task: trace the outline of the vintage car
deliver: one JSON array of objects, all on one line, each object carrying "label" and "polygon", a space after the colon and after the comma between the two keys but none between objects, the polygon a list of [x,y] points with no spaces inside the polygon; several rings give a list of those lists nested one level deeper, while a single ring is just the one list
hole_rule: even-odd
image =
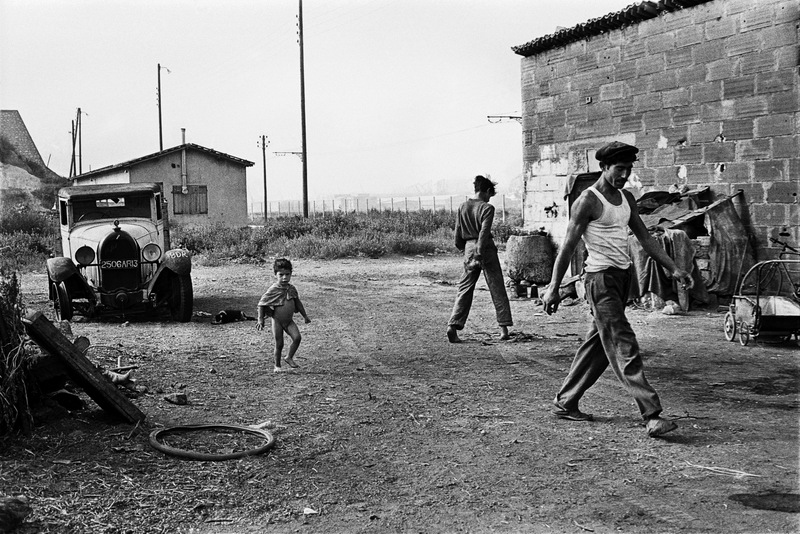
[{"label": "vintage car", "polygon": [[165,233],[167,224],[160,185],[155,183],[90,185],[61,188],[57,197],[63,256],[48,259],[49,294],[58,320],[70,320],[76,312],[87,317],[110,316],[158,316],[162,310],[169,313],[174,321],[189,322],[193,308],[193,290],[191,278],[191,256],[188,251],[179,249],[167,250],[169,240]]}]

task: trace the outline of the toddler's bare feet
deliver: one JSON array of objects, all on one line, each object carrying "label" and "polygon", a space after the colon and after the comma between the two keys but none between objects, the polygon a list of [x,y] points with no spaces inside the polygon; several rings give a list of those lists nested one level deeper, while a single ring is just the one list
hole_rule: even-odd
[{"label": "toddler's bare feet", "polygon": [[457,334],[457,332],[455,328],[451,326],[447,328],[447,337],[449,342],[452,343],[460,343],[461,341]]},{"label": "toddler's bare feet", "polygon": [[284,359],[284,361],[289,367],[293,368],[297,368],[299,366],[294,362],[293,358],[288,357]]}]

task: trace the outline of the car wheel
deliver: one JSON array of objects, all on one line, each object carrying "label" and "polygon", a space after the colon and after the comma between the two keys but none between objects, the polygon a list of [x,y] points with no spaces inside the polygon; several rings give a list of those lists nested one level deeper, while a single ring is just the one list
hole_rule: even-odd
[{"label": "car wheel", "polygon": [[174,321],[187,322],[191,320],[193,308],[193,289],[190,275],[173,275],[171,283],[171,293],[169,301],[171,317]]},{"label": "car wheel", "polygon": [[53,301],[56,320],[61,321],[69,321],[73,317],[72,302],[64,282],[58,283],[53,282],[53,289],[54,301]]}]

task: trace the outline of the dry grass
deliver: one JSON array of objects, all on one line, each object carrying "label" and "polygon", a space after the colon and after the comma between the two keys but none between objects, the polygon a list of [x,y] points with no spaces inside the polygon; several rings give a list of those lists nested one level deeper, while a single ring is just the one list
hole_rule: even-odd
[{"label": "dry grass", "polygon": [[[180,460],[153,449],[147,441],[150,428],[140,427],[118,431],[98,411],[86,415],[78,429],[63,432],[55,425],[46,429],[38,429],[36,440],[4,438],[0,445],[14,461],[0,461],[0,488],[9,495],[23,494],[37,506],[17,533],[97,533],[186,532],[188,524],[224,522],[225,518],[214,516],[215,507],[238,508],[238,516],[256,514],[257,510],[242,510],[243,492],[252,484],[268,484],[265,466],[269,456],[264,455],[223,462],[201,462]],[[172,443],[183,448],[211,449],[210,436],[206,436],[198,442]],[[215,444],[216,451],[252,445],[239,439]],[[250,502],[245,506],[261,508],[261,504]]]},{"label": "dry grass", "polygon": [[16,273],[8,274],[0,269],[0,436],[16,430],[29,431],[32,425],[32,418],[29,406],[29,398],[30,380],[27,374],[29,359],[26,354],[25,335],[21,320],[25,310],[21,299],[19,282]]}]

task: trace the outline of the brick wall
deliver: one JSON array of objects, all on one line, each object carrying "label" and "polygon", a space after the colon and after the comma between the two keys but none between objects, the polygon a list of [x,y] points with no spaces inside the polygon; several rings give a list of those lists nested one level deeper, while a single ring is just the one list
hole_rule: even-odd
[{"label": "brick wall", "polygon": [[[614,139],[634,144],[642,150],[635,170],[647,190],[665,190],[674,184],[693,188],[709,186],[716,199],[743,189],[743,219],[758,241],[760,259],[775,254],[767,239],[788,232],[791,244],[800,244],[800,79],[798,75],[800,22],[800,4],[795,0],[714,0],[698,6],[660,14],[654,18],[522,58],[523,149],[526,178],[526,198],[534,197],[544,172],[551,172],[545,161],[569,161],[567,175],[589,171],[589,152]],[[530,210],[538,203],[527,200],[526,225],[539,226],[539,217]]]}]

